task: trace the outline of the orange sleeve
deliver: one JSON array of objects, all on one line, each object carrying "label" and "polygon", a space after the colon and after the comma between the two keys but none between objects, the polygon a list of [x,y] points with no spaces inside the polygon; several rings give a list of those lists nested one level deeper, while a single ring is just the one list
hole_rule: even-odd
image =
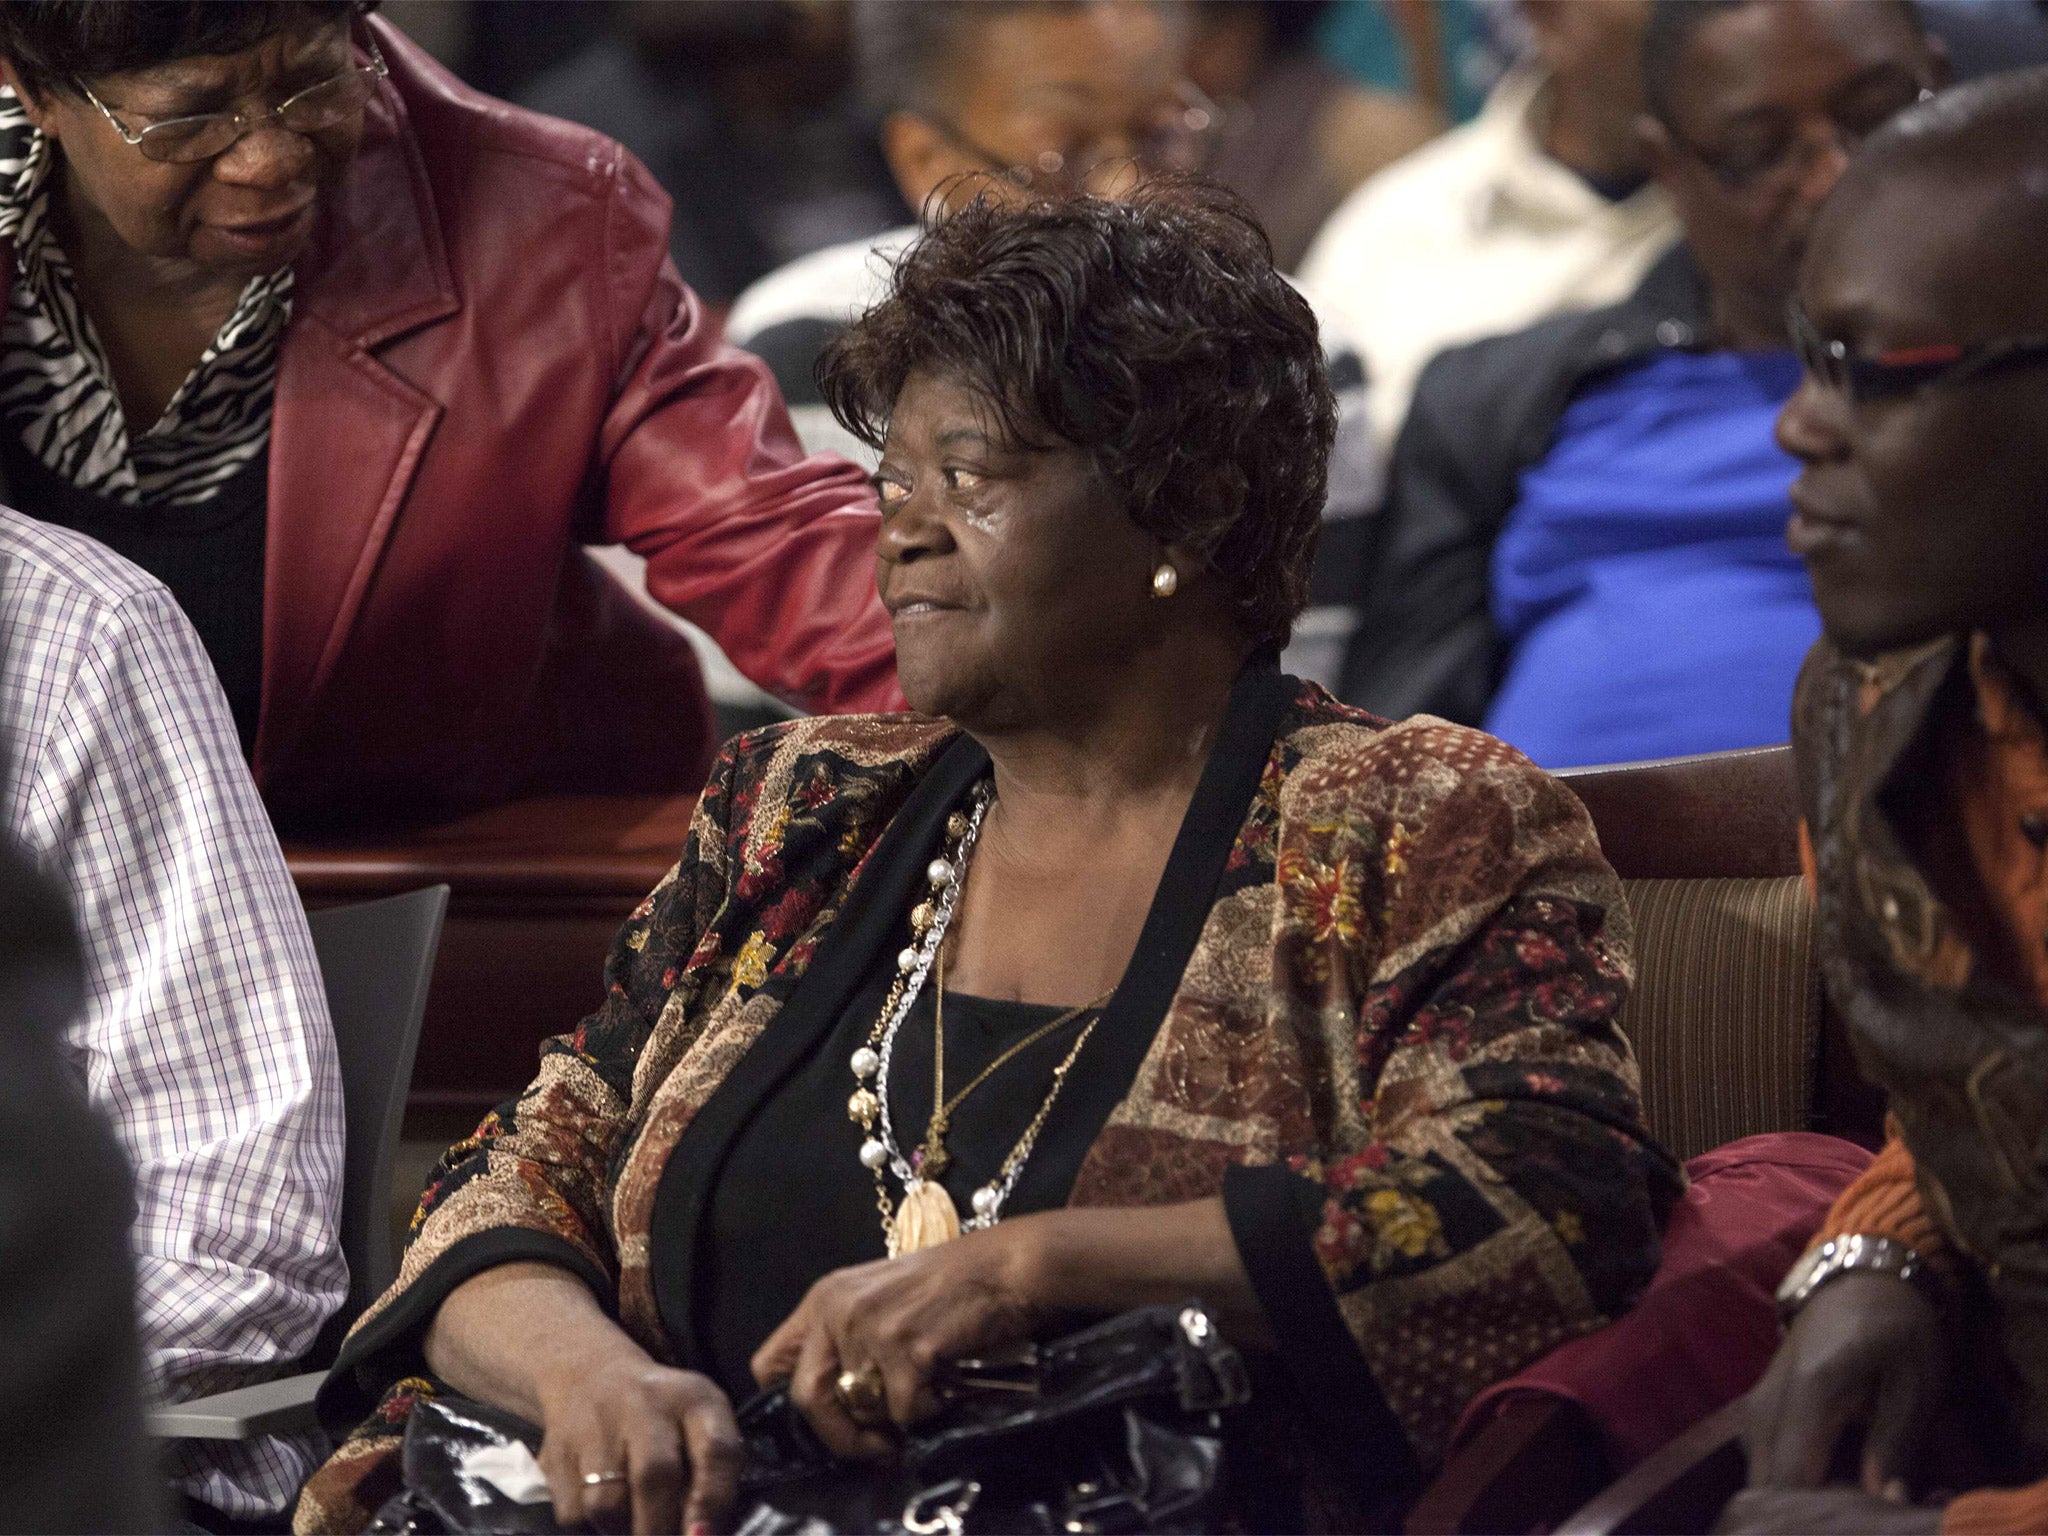
[{"label": "orange sleeve", "polygon": [[1947,1244],[1922,1203],[1911,1155],[1892,1122],[1884,1148],[1861,1175],[1840,1194],[1814,1237],[1814,1244],[1839,1236],[1859,1233],[1890,1237],[1925,1255],[1942,1251]]},{"label": "orange sleeve", "polygon": [[1818,902],[1818,881],[1817,860],[1813,846],[1808,822],[1802,817],[1798,824],[1797,833],[1798,851],[1803,881],[1810,901]]},{"label": "orange sleeve", "polygon": [[1946,1536],[2019,1536],[2048,1530],[2048,1480],[2026,1487],[2005,1489],[1987,1488],[1959,1496],[1946,1507],[1939,1530]]}]

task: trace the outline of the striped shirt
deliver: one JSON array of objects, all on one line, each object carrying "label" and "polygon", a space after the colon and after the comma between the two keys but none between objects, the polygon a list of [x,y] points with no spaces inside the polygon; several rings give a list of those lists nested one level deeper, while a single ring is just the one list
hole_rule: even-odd
[{"label": "striped shirt", "polygon": [[15,433],[44,466],[79,488],[128,505],[193,505],[204,502],[266,448],[270,432],[278,345],[290,315],[293,281],[290,268],[248,280],[233,311],[154,425],[134,437],[123,414],[103,348],[76,291],[69,261],[49,226],[49,178],[56,157],[49,139],[30,124],[11,88],[0,87],[0,238],[14,243],[15,267],[0,335],[0,428]]},{"label": "striped shirt", "polygon": [[[0,825],[67,893],[85,952],[86,1004],[64,1033],[63,1050],[92,1102],[107,1118],[134,1174],[138,1313],[149,1396],[172,1401],[226,1389],[291,1366],[346,1296],[347,1270],[338,1245],[344,1150],[343,1104],[332,1025],[302,909],[245,763],[218,683],[190,623],[162,584],[86,537],[0,508],[0,720],[9,759],[0,780]],[[277,1513],[318,1460],[318,1446],[303,1438],[175,1444],[167,1467],[182,1490],[239,1519]]]}]

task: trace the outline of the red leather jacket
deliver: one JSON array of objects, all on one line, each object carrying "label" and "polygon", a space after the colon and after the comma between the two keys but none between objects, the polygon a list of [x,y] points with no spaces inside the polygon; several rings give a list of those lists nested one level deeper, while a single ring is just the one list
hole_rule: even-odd
[{"label": "red leather jacket", "polygon": [[666,256],[670,201],[635,160],[599,134],[509,107],[464,87],[384,21],[369,18],[391,76],[370,107],[361,150],[297,265],[294,306],[278,365],[270,465],[263,681],[253,769],[272,813],[284,827],[449,814],[529,792],[639,793],[697,788],[715,744],[702,679],[686,639],[594,565],[581,546],[622,542],[647,558],[650,594],[711,632],[744,672],[774,692],[818,713],[898,708],[891,630],[872,576],[877,516],[861,471],[836,457],[804,457],[766,366],[725,344]]}]

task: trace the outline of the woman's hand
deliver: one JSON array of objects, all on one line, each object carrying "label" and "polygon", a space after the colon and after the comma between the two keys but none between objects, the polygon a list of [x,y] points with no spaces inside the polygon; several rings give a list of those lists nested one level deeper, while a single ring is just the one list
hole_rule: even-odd
[{"label": "woman's hand", "polygon": [[843,1269],[816,1281],[796,1311],[763,1343],[751,1362],[755,1379],[764,1385],[788,1379],[793,1400],[829,1450],[842,1457],[876,1457],[892,1453],[896,1443],[888,1434],[853,1421],[834,1389],[841,1371],[878,1368],[886,1391],[889,1419],[906,1427],[932,1410],[931,1377],[939,1362],[995,1351],[1033,1338],[1046,1310],[1035,1291],[1035,1236],[1046,1218],[1029,1216],[914,1253]]},{"label": "woman's hand", "polygon": [[[563,1372],[537,1383],[544,1434],[539,1460],[548,1480],[558,1524],[569,1529],[586,1520],[604,1529],[645,1533],[704,1532],[726,1519],[735,1501],[744,1452],[730,1405],[719,1387],[704,1375],[661,1366],[620,1335],[626,1346],[581,1369]],[[622,1479],[589,1485],[584,1478],[597,1473],[623,1473]]]},{"label": "woman's hand", "polygon": [[1868,1426],[1861,1472],[1864,1493],[1897,1501],[1943,1389],[1947,1370],[1945,1342],[1936,1309],[1912,1283],[1889,1275],[1848,1273],[1819,1288],[1800,1311],[1763,1380],[1751,1394],[1745,1436],[1751,1488],[1814,1489],[1826,1482],[1834,1449],[1844,1429],[1855,1422]]},{"label": "woman's hand", "polygon": [[[743,1451],[730,1405],[716,1385],[701,1375],[660,1366],[604,1312],[583,1282],[565,1270],[541,1263],[521,1262],[489,1269],[462,1282],[444,1300],[423,1344],[429,1367],[461,1392],[539,1422],[544,1432],[539,1461],[548,1480],[558,1523],[569,1529],[584,1521],[640,1533],[710,1530],[726,1520],[735,1501]],[[589,1485],[592,1474],[624,1474]]]},{"label": "woman's hand", "polygon": [[907,1427],[932,1410],[931,1374],[940,1362],[984,1355],[1036,1338],[1057,1316],[1110,1315],[1135,1307],[1201,1298],[1240,1346],[1263,1347],[1271,1340],[1264,1316],[1238,1254],[1220,1196],[1158,1207],[1067,1209],[1023,1215],[922,1252],[846,1269],[825,1277],[756,1353],[751,1367],[760,1384],[789,1379],[794,1400],[828,1448],[842,1456],[882,1456],[896,1449],[890,1434],[854,1423],[833,1391],[841,1370],[879,1369],[893,1424]]}]

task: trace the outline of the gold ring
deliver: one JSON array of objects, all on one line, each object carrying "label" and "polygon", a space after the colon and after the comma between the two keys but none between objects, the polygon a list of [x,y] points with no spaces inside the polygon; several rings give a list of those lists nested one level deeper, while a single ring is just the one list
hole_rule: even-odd
[{"label": "gold ring", "polygon": [[615,1482],[624,1482],[628,1480],[628,1475],[625,1471],[609,1470],[585,1473],[582,1478],[583,1485],[587,1487],[596,1487]]},{"label": "gold ring", "polygon": [[888,1420],[885,1382],[880,1366],[870,1363],[858,1369],[843,1369],[834,1382],[834,1397],[852,1421],[863,1427],[880,1427]]}]

